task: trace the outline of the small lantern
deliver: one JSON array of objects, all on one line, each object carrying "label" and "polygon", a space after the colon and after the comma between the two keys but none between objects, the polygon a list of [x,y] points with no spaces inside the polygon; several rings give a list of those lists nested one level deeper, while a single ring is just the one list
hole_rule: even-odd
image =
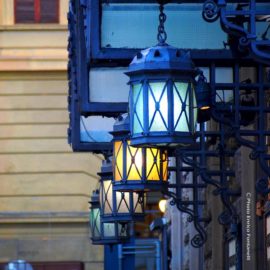
[{"label": "small lantern", "polygon": [[195,142],[194,134],[196,125],[197,109],[197,104],[194,90],[196,70],[190,57],[190,53],[165,44],[149,48],[138,53],[130,64],[129,69],[126,73],[130,78],[130,98],[129,103],[131,122],[131,146],[166,146],[175,147],[181,145],[189,145]]},{"label": "small lantern", "polygon": [[202,123],[207,121],[210,120],[211,116],[211,89],[202,71],[199,71],[199,77],[196,83],[195,89],[197,105],[198,108],[197,113],[197,121],[198,123]]},{"label": "small lantern", "polygon": [[100,212],[99,193],[96,189],[91,197],[90,206],[90,222],[91,236],[92,244],[98,245],[109,244],[115,244],[120,243],[129,239],[130,237],[130,224],[127,222],[115,222],[117,221],[105,222],[101,221]]},{"label": "small lantern", "polygon": [[133,192],[129,191],[127,192],[117,191],[113,190],[113,185],[112,181],[113,177],[112,164],[109,159],[104,161],[101,168],[101,172],[99,173],[100,179],[100,191],[101,213],[101,219],[104,221],[127,221],[144,220],[144,192]]},{"label": "small lantern", "polygon": [[129,126],[129,117],[125,115],[119,117],[114,126],[114,130],[112,133],[114,137],[113,142],[113,162],[114,184],[114,190],[133,191],[140,191],[159,190],[167,188],[168,170],[168,154],[166,150],[155,148],[133,148],[130,143]]}]

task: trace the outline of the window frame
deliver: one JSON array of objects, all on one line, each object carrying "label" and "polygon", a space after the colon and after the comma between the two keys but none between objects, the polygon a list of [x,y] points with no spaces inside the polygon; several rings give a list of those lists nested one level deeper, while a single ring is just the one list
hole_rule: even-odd
[{"label": "window frame", "polygon": [[[121,102],[117,103],[107,102],[92,102],[89,97],[91,90],[89,87],[89,72],[91,67],[127,67],[136,53],[145,48],[132,49],[118,48],[101,48],[101,29],[102,7],[102,0],[91,0],[77,6],[78,44],[76,45],[80,48],[78,56],[78,66],[81,82],[78,87],[81,111],[83,115],[87,116],[89,115],[116,116],[127,111],[128,102]],[[230,50],[226,49],[191,49],[190,51],[192,59],[197,66],[203,65],[207,65],[214,61],[222,66],[230,65],[234,60],[234,58]],[[152,3],[156,1],[151,0],[143,1],[137,0],[132,2],[144,3],[147,2]],[[113,0],[111,1],[117,3],[126,2],[121,0]],[[186,2],[190,3],[201,2],[194,0]],[[81,29],[85,26],[85,30]]]},{"label": "window frame", "polygon": [[28,24],[26,25],[33,24],[59,24],[60,22],[60,0],[53,0],[56,1],[56,17],[54,22],[41,22],[41,3],[40,1],[42,0],[33,0],[34,2],[34,21],[32,22],[18,22],[16,21],[17,17],[16,8],[18,4],[17,2],[20,0],[14,0],[14,23],[15,25],[20,24]]},{"label": "window frame", "polygon": [[[70,91],[69,101],[70,105],[70,126],[68,135],[70,144],[72,145],[74,151],[87,151],[101,153],[104,151],[112,149],[112,144],[104,142],[82,142],[80,139],[80,116],[97,116],[116,117],[122,113],[126,112],[128,107],[128,102],[91,102],[89,98],[91,89],[89,89],[89,72],[91,67],[127,67],[136,53],[140,49],[128,49],[106,48],[101,48],[100,35],[101,11],[101,0],[81,1],[70,0],[74,9],[73,16],[77,23],[72,26],[75,36],[73,39],[73,49],[69,51],[69,56],[74,62],[75,74],[71,81],[74,85],[74,90]],[[250,66],[253,62],[251,58],[247,58],[235,59],[230,50],[209,50],[192,49],[191,52],[192,59],[197,67],[208,67],[211,80],[211,85],[215,87],[228,87],[228,85],[223,83],[215,84],[214,73],[216,67],[229,67],[234,68],[236,64],[244,66]],[[232,82],[229,87],[234,87],[236,82]]]}]

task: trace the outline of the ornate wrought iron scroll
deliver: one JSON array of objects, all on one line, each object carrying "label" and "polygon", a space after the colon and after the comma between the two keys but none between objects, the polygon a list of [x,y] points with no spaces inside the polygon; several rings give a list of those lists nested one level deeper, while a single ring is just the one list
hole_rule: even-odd
[{"label": "ornate wrought iron scroll", "polygon": [[[224,124],[230,128],[239,144],[248,147],[252,150],[250,157],[253,160],[258,160],[260,167],[266,176],[270,176],[270,172],[269,137],[270,133],[269,129],[270,97],[270,83],[267,77],[267,68],[261,64],[250,63],[250,66],[243,66],[237,62],[233,66],[233,82],[229,83],[216,83],[215,68],[212,64],[210,71],[210,82],[212,90],[212,116],[216,121]],[[257,190],[261,193],[265,194],[269,192],[268,185],[268,177],[264,177],[258,180],[257,185]],[[229,95],[227,94],[231,92],[230,100],[225,101],[224,97]]]},{"label": "ornate wrought iron scroll", "polygon": [[199,177],[198,169],[184,163],[180,156],[176,156],[176,167],[170,167],[170,171],[175,171],[176,175],[176,184],[169,184],[170,188],[168,194],[172,199],[170,203],[178,208],[178,210],[184,213],[188,214],[188,221],[193,222],[195,230],[198,232],[191,240],[191,245],[196,248],[203,246],[207,239],[207,235],[206,233],[205,226],[211,219],[204,217],[203,210],[203,206],[205,206],[206,202],[204,199],[204,191],[207,185],[202,181]]},{"label": "ornate wrought iron scroll", "polygon": [[203,18],[209,22],[213,22],[219,18],[222,29],[228,34],[228,44],[233,50],[237,50],[235,56],[239,56],[249,54],[257,61],[269,65],[270,63],[270,5],[268,1],[261,1],[251,0],[245,3],[232,4],[227,0],[208,0],[204,2],[203,9]]},{"label": "ornate wrought iron scroll", "polygon": [[[236,197],[241,195],[240,186],[235,186],[235,173],[233,163],[234,156],[237,146],[230,141],[233,136],[232,130],[228,128],[223,124],[216,124],[215,129],[206,131],[203,123],[200,126],[200,131],[198,131],[198,142],[191,148],[177,150],[178,163],[176,167],[176,171],[189,171],[193,173],[193,178],[192,183],[185,184],[179,183],[172,185],[176,190],[175,194],[170,194],[179,210],[190,214],[190,221],[194,221],[194,226],[198,233],[192,240],[191,243],[194,247],[199,247],[203,245],[207,239],[206,238],[205,225],[208,220],[201,216],[202,207],[205,203],[202,195],[204,190],[208,184],[214,187],[213,194],[220,197],[224,207],[224,211],[220,215],[218,219],[219,223],[228,227],[232,233],[236,233],[235,229],[238,225],[238,215],[233,203]],[[185,201],[182,197],[184,188],[193,188],[193,194],[192,200]],[[181,181],[181,177],[178,177],[178,181]]]}]

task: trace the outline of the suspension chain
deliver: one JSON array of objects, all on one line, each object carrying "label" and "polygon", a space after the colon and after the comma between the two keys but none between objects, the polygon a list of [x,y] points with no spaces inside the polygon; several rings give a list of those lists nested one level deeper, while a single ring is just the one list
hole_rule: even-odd
[{"label": "suspension chain", "polygon": [[164,23],[165,25],[166,18],[167,18],[165,13],[164,12],[164,3],[160,3],[159,8],[160,12],[159,16],[159,20],[158,33],[157,37],[159,44],[157,45],[161,45],[161,46],[166,44],[167,34],[165,30]]}]

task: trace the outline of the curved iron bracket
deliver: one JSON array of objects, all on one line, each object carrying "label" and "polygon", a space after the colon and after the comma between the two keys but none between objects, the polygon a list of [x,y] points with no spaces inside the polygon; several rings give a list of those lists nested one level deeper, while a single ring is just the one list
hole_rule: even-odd
[{"label": "curved iron bracket", "polygon": [[[228,7],[227,0],[206,0],[203,6],[202,17],[208,22],[216,21],[219,17],[221,26],[224,32],[228,33],[228,38],[233,37],[238,42],[238,55],[244,52],[248,52],[253,59],[261,63],[269,65],[270,63],[270,39],[266,36],[268,36],[270,21],[270,7],[261,9],[258,8],[255,0],[250,0],[249,3],[241,4],[237,4],[234,10]],[[261,37],[258,37],[258,22],[264,22],[268,25]]]}]

